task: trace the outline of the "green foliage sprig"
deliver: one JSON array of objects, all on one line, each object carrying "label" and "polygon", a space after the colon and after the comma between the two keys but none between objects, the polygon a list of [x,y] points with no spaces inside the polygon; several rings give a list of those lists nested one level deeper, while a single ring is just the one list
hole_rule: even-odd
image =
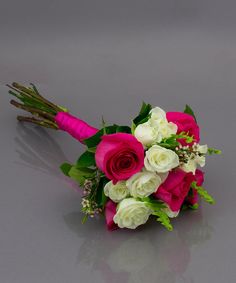
[{"label": "green foliage sprig", "polygon": [[162,202],[154,198],[150,197],[145,197],[147,198],[142,198],[141,201],[144,201],[148,207],[152,210],[152,215],[157,216],[157,218],[156,220],[162,224],[168,231],[172,231],[173,230],[173,226],[171,225],[170,220],[168,216],[164,210],[166,207],[166,205]]},{"label": "green foliage sprig", "polygon": [[199,186],[198,186],[196,182],[193,182],[191,185],[191,187],[197,191],[201,198],[205,200],[207,203],[211,204],[215,204],[215,200],[213,198],[203,187]]},{"label": "green foliage sprig", "polygon": [[158,210],[154,212],[153,215],[157,216],[157,219],[156,220],[162,224],[168,231],[172,231],[173,229],[173,227],[168,216],[165,212],[161,210]]},{"label": "green foliage sprig", "polygon": [[210,155],[217,154],[215,155],[220,155],[222,152],[223,151],[213,148],[208,148],[208,154]]},{"label": "green foliage sprig", "polygon": [[184,139],[186,142],[187,143],[191,144],[194,140],[193,136],[190,136],[188,133],[182,132],[181,133],[172,135],[168,138],[163,139],[158,145],[159,145],[168,149],[170,149],[175,150],[180,144],[178,140],[180,139]]}]

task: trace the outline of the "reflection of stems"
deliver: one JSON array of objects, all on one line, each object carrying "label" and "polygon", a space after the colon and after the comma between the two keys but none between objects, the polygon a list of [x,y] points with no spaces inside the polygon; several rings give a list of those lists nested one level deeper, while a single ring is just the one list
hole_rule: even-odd
[{"label": "reflection of stems", "polygon": [[44,129],[36,127],[35,128],[29,127],[22,124],[17,126],[17,130],[20,134],[14,139],[17,145],[16,152],[18,153],[20,160],[16,162],[24,165],[31,168],[36,169],[44,173],[55,175],[61,178],[61,175],[58,166],[64,161],[68,160],[64,153],[60,147],[57,143]]}]

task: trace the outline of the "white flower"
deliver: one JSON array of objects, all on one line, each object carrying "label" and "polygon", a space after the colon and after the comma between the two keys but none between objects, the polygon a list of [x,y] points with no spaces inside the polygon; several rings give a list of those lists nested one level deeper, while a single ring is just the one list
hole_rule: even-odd
[{"label": "white flower", "polygon": [[177,154],[173,151],[162,147],[158,145],[153,145],[150,149],[146,151],[146,155],[144,161],[145,168],[149,171],[160,173],[164,173],[169,171],[179,165],[179,159]]},{"label": "white flower", "polygon": [[206,160],[205,155],[208,151],[208,146],[206,145],[202,145],[196,144],[195,147],[196,151],[204,155],[199,156],[197,153],[195,156],[190,156],[190,157],[187,163],[185,163],[180,167],[186,172],[191,172],[194,174],[195,174],[198,164],[200,167],[204,167],[205,165]]},{"label": "white flower", "polygon": [[208,145],[198,145],[200,144],[196,145],[196,150],[202,154],[207,154],[208,150]]},{"label": "white flower", "polygon": [[150,112],[151,116],[151,120],[154,121],[155,121],[164,120],[162,119],[166,120],[166,112],[162,109],[158,107],[153,108]]},{"label": "white flower", "polygon": [[167,118],[166,120],[166,112],[160,108],[159,107],[155,107],[150,111],[151,117],[149,121],[151,125],[157,129],[159,134],[160,136],[161,134],[161,139],[170,137],[172,134],[176,134],[177,132],[177,125],[171,122],[168,122]]},{"label": "white flower", "polygon": [[172,211],[169,206],[169,204],[168,206],[165,202],[166,207],[162,209],[167,215],[169,218],[173,218],[177,217],[180,211],[179,210],[177,211]]},{"label": "white flower", "polygon": [[171,136],[172,135],[177,133],[177,125],[171,122],[168,122],[164,120],[161,120],[159,123],[159,129],[158,127],[161,137],[163,138],[161,139],[166,138],[167,138]]},{"label": "white flower", "polygon": [[160,143],[163,138],[167,138],[174,134],[176,134],[177,130],[177,125],[171,122],[169,122],[166,118],[166,112],[160,108],[158,107],[154,107],[150,112],[150,119],[146,122],[142,124],[140,124],[135,128],[134,135],[144,146],[150,146],[156,143]]},{"label": "white flower", "polygon": [[194,157],[194,159],[193,159],[189,159],[187,163],[184,163],[181,167],[182,170],[188,173],[188,172],[192,172],[194,175],[197,168],[197,163]]},{"label": "white flower", "polygon": [[126,184],[129,189],[130,193],[134,198],[138,198],[139,197],[141,198],[146,197],[157,191],[158,188],[162,182],[162,181],[161,177],[156,174],[152,172],[145,171],[143,172],[137,173],[132,176],[126,183]]},{"label": "white flower", "polygon": [[120,181],[115,184],[115,186],[111,181],[107,183],[104,188],[104,194],[109,197],[109,198],[115,202],[118,202],[125,198],[129,195],[129,190],[126,185],[126,182],[124,181]]},{"label": "white flower", "polygon": [[197,164],[201,167],[204,167],[206,162],[206,160],[205,156],[196,156],[195,160]]},{"label": "white flower", "polygon": [[182,170],[186,172],[192,172],[194,175],[196,171],[198,165],[200,165],[200,167],[204,167],[205,165],[205,158],[206,160],[205,156],[198,156],[198,155],[193,159],[189,159],[187,163],[184,163],[181,167]]},{"label": "white flower", "polygon": [[162,138],[160,135],[160,134],[156,128],[152,126],[149,122],[145,122],[145,123],[139,125],[135,128],[134,135],[137,139],[139,141],[145,146],[151,145],[156,142],[160,142]]},{"label": "white flower", "polygon": [[126,198],[119,203],[117,212],[116,213],[113,219],[116,224],[121,228],[125,228],[134,229],[140,225],[146,223],[148,219],[152,212],[150,208],[143,202],[137,200],[133,198]]}]

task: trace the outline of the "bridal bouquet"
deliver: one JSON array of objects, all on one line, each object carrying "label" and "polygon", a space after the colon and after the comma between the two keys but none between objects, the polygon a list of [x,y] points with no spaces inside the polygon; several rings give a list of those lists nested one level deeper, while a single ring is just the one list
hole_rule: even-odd
[{"label": "bridal bouquet", "polygon": [[152,216],[169,230],[173,229],[169,219],[177,217],[180,211],[188,208],[197,209],[199,196],[207,202],[213,204],[214,200],[202,186],[204,181],[204,174],[198,167],[204,167],[207,154],[220,154],[220,150],[210,148],[206,145],[200,145],[200,130],[192,110],[187,104],[184,112],[166,112],[158,107],[153,107],[149,104],[143,103],[140,112],[132,121],[131,126],[115,125],[107,125],[103,120],[101,129],[97,129],[89,125],[84,121],[71,115],[66,109],[49,101],[41,95],[32,83],[29,88],[16,83],[9,86],[9,93],[20,101],[11,100],[11,104],[32,114],[32,116],[17,116],[19,121],[28,122],[49,128],[65,131],[84,145],[85,151],[74,164],[63,163],[60,168],[65,175],[77,182],[83,191],[82,204],[82,210],[85,215],[83,220],[101,214],[105,216],[107,226],[110,231],[119,228],[134,229],[143,224]]}]

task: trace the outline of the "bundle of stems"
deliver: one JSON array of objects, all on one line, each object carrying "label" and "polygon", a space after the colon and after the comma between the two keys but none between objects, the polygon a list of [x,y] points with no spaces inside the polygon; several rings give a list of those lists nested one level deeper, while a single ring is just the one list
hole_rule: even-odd
[{"label": "bundle of stems", "polygon": [[9,102],[16,107],[32,114],[34,116],[17,116],[18,121],[28,122],[48,128],[59,129],[55,121],[55,117],[58,112],[66,111],[65,109],[49,101],[42,96],[37,89],[34,84],[30,83],[30,87],[26,87],[18,83],[14,82],[11,85],[7,84],[7,86],[9,89],[9,94],[13,96],[19,100],[17,101],[13,99]]}]

